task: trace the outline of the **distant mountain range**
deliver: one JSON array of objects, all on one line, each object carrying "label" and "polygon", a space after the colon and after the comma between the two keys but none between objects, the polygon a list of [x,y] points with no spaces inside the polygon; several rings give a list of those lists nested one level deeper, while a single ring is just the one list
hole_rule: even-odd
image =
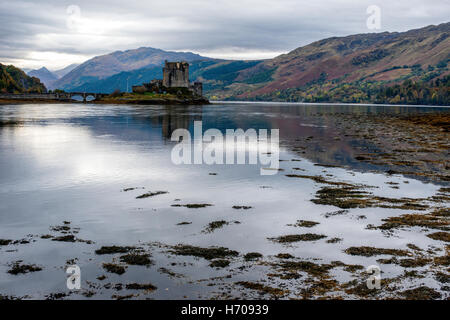
[{"label": "distant mountain range", "polygon": [[42,84],[38,78],[28,76],[27,74],[20,69],[15,67],[11,65],[8,66],[0,64],[0,93],[43,93],[47,91],[45,86]]},{"label": "distant mountain range", "polygon": [[208,58],[189,52],[176,52],[166,51],[159,49],[143,47],[135,50],[117,51],[106,55],[95,57],[85,62],[52,84],[49,88],[56,88],[68,90],[78,87],[84,84],[104,79],[113,75],[123,72],[131,71],[143,68],[149,68],[163,65],[164,60],[177,61],[185,60],[189,62],[197,60],[208,60]]},{"label": "distant mountain range", "polygon": [[33,70],[29,70],[23,69],[29,76],[36,77],[40,79],[42,83],[44,83],[48,88],[52,87],[53,83],[57,80],[64,76],[78,66],[80,64],[72,64],[64,68],[54,71],[50,71],[45,67],[43,67],[39,69]]},{"label": "distant mountain range", "polygon": [[58,79],[56,75],[49,71],[47,68],[43,67],[41,68],[36,70],[32,70],[27,73],[29,76],[39,78],[41,82],[45,84],[48,87],[55,81]]},{"label": "distant mountain range", "polygon": [[51,72],[59,79],[63,77],[74,69],[80,65],[81,64],[71,64],[61,69],[53,71]]}]

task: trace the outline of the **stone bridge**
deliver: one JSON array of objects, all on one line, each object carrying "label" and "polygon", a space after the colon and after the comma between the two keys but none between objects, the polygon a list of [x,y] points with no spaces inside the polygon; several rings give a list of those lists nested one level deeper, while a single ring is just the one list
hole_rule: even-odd
[{"label": "stone bridge", "polygon": [[96,93],[78,92],[69,92],[67,93],[46,93],[40,94],[36,93],[36,94],[31,93],[27,94],[0,94],[0,99],[17,100],[52,100],[66,102],[70,102],[75,100],[74,97],[81,97],[83,102],[84,103],[88,102],[87,98],[91,97],[93,101],[101,98],[107,96],[107,94]]},{"label": "stone bridge", "polygon": [[[87,102],[87,98],[90,97],[94,98],[91,100],[96,100],[108,95],[105,94],[97,93],[75,92],[69,92],[71,93],[55,94],[60,96],[65,95],[69,95],[69,98],[73,100],[74,100],[74,97],[79,96],[83,99],[83,102]],[[66,99],[68,98],[66,97],[65,97]]]}]

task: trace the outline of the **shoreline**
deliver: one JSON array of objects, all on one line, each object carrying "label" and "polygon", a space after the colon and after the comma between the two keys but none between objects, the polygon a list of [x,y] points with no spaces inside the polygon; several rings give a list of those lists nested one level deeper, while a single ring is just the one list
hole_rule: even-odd
[{"label": "shoreline", "polygon": [[347,103],[331,102],[327,103],[293,102],[265,101],[228,101],[210,100],[206,99],[180,100],[182,99],[160,99],[138,100],[120,100],[116,99],[104,100],[106,99],[87,101],[87,102],[72,100],[74,101],[47,99],[0,99],[0,105],[17,104],[76,104],[80,103],[99,104],[139,104],[143,105],[148,104],[159,104],[168,105],[173,104],[180,105],[225,104],[235,105],[244,104],[275,105],[298,106],[358,106],[381,107],[405,107],[416,108],[420,107],[425,108],[450,108],[450,106],[440,105],[416,105],[394,104],[381,104],[359,103]]},{"label": "shoreline", "polygon": [[75,101],[60,100],[48,99],[0,99],[0,105],[19,104],[81,104],[136,104],[140,105],[151,104],[158,104],[169,105],[173,104],[178,105],[195,105],[210,104],[210,101],[206,99],[194,99],[190,100],[186,99],[159,99],[137,100],[106,99],[87,101],[86,102],[73,100]]},{"label": "shoreline", "polygon": [[440,105],[423,105],[401,104],[386,104],[364,103],[351,103],[329,102],[292,102],[270,101],[233,101],[211,100],[209,104],[253,104],[270,105],[274,104],[291,105],[300,105],[333,106],[331,105],[340,106],[373,106],[396,107],[420,107],[441,108],[450,108],[450,106]]},{"label": "shoreline", "polygon": [[0,98],[0,105],[17,104],[77,104],[81,103],[96,104],[135,104],[139,105],[152,104],[159,104],[168,105],[172,104],[181,105],[224,104],[237,105],[241,104],[274,105],[299,106],[348,106],[391,107],[405,107],[416,108],[420,107],[425,108],[450,108],[450,106],[440,105],[418,105],[396,104],[382,104],[360,103],[347,103],[331,102],[327,103],[321,102],[314,103],[308,102],[291,102],[269,101],[225,101],[202,99],[156,99],[134,100],[106,99],[95,100],[83,102],[84,101],[70,100],[40,99],[4,99]]},{"label": "shoreline", "polygon": [[[320,133],[320,129],[314,132],[310,131],[308,137],[301,137],[290,141],[285,145],[295,152],[320,166],[329,166],[347,168],[354,171],[363,172],[369,171],[391,175],[399,175],[446,187],[450,181],[448,158],[447,154],[450,129],[450,115],[445,111],[441,112],[420,113],[412,115],[406,113],[394,114],[367,114],[335,113],[332,117],[328,117],[326,122],[327,130],[334,132],[334,140]],[[339,151],[342,141],[345,146],[352,146],[346,151],[350,154],[342,160]],[[319,124],[321,115],[309,115],[308,121]]]}]

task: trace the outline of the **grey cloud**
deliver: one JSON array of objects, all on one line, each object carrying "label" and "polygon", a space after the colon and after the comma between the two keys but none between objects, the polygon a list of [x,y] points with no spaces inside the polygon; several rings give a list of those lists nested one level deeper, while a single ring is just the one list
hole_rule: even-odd
[{"label": "grey cloud", "polygon": [[[91,56],[143,46],[149,46],[170,50],[191,50],[199,53],[226,50],[231,47],[254,52],[263,51],[286,52],[302,45],[327,37],[370,32],[366,27],[366,8],[375,3],[371,0],[353,1],[348,0],[334,1],[253,0],[225,1],[196,0],[192,1],[177,0],[153,1],[85,0],[73,1],[47,0],[33,1],[15,0],[0,0],[0,61],[16,59],[26,61],[30,59],[30,52],[49,52],[85,56]],[[376,4],[382,8],[382,31],[402,31],[427,25],[446,22],[450,13],[450,5],[449,1],[423,0],[403,0],[397,1],[379,0]],[[68,29],[66,24],[68,16],[66,10],[69,5],[78,5],[81,10],[81,17],[87,21],[82,31],[78,32]]]}]

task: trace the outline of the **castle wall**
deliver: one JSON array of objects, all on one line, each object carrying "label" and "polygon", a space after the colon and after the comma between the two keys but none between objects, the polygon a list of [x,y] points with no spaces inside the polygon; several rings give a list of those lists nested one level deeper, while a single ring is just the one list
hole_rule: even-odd
[{"label": "castle wall", "polygon": [[194,94],[198,96],[202,96],[203,94],[203,86],[201,82],[194,82],[194,83],[190,88],[193,92]]},{"label": "castle wall", "polygon": [[170,88],[171,87],[184,87],[189,88],[189,64],[186,62],[167,62],[166,60],[163,70],[163,86]]}]

